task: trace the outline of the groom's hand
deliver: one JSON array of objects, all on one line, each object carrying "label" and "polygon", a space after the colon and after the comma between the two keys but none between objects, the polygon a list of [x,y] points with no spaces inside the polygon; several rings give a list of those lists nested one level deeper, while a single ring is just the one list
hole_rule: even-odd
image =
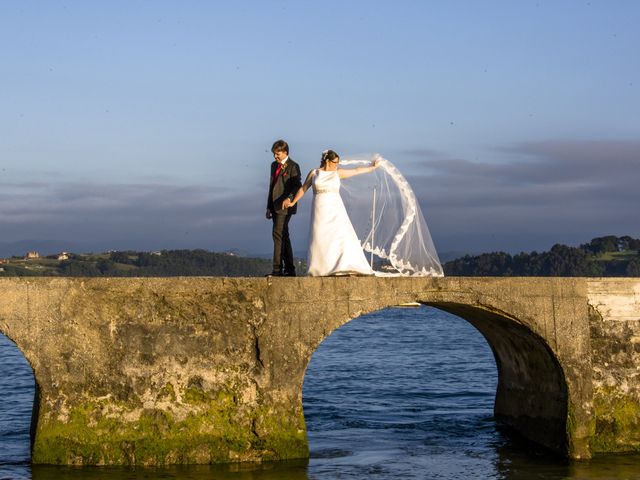
[{"label": "groom's hand", "polygon": [[272,217],[272,213],[270,209],[267,209],[266,212],[266,217],[267,219],[271,219]]}]

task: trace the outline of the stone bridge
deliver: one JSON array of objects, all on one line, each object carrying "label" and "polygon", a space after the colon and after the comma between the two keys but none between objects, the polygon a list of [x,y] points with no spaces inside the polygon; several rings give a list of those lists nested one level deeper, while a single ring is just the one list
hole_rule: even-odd
[{"label": "stone bridge", "polygon": [[494,416],[531,439],[573,459],[584,459],[600,452],[640,451],[640,279],[532,278],[200,278],[0,278],[0,331],[15,342],[33,368],[37,387],[32,424],[32,459],[34,463],[75,464],[162,464],[278,460],[308,456],[302,401],[302,387],[306,368],[315,349],[332,331],[359,315],[414,300],[455,314],[467,320],[483,334],[494,353],[499,377]]}]

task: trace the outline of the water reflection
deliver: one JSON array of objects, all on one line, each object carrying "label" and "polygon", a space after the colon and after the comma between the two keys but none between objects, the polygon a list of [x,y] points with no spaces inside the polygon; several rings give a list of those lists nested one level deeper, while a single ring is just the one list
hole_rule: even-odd
[{"label": "water reflection", "polygon": [[33,466],[31,470],[33,480],[148,480],[173,479],[196,480],[214,479],[225,480],[308,480],[307,469],[308,460],[278,462],[259,464],[238,464],[211,466],[205,465],[194,465],[159,468],[143,467],[130,468],[110,467],[68,467],[46,466]]},{"label": "water reflection", "polygon": [[601,457],[597,457],[589,462],[582,462],[572,463],[568,468],[570,478],[590,480],[591,479],[636,479],[640,478],[640,456],[635,454],[633,455],[609,455]]},{"label": "water reflection", "polygon": [[561,459],[555,459],[544,456],[537,457],[526,452],[517,453],[502,457],[500,462],[496,466],[496,478],[507,480],[532,480],[536,479],[555,480],[621,480],[640,479],[640,455],[635,454],[623,455],[610,455],[598,456],[590,461],[571,462]]},{"label": "water reflection", "polygon": [[[162,468],[139,467],[133,468],[105,467],[73,467],[39,466],[15,470],[10,474],[0,466],[0,478],[46,480],[153,480],[170,479],[201,480],[209,479],[224,480],[304,480],[326,478],[368,479],[373,478],[435,478],[446,479],[469,478],[512,480],[625,480],[640,478],[640,455],[607,455],[583,462],[570,462],[548,456],[541,452],[517,450],[513,447],[497,449],[498,458],[493,458],[493,468],[475,470],[471,464],[467,470],[459,461],[446,468],[426,469],[413,472],[401,477],[389,469],[374,463],[357,468],[315,465],[310,468],[307,461],[296,461],[256,464],[220,466],[181,466]],[[330,457],[330,452],[324,452]]]}]

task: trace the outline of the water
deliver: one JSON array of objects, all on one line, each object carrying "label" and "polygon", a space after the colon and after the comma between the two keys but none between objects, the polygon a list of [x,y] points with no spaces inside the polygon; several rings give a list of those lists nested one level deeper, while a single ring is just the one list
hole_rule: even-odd
[{"label": "water", "polygon": [[0,478],[28,478],[27,473],[29,469],[30,447],[30,424],[34,395],[34,378],[31,368],[22,354],[15,345],[4,336],[0,334]]},{"label": "water", "polygon": [[542,479],[640,479],[640,456],[608,456],[582,463],[569,463],[504,432],[494,421],[492,415],[497,373],[492,353],[482,336],[465,321],[437,310],[422,307],[418,309],[389,309],[359,318],[335,332],[316,351],[307,372],[303,393],[311,456],[310,460],[260,465],[196,466],[165,468],[122,468],[30,466],[29,461],[29,428],[34,385],[31,369],[12,343],[0,334],[0,479],[180,479],[268,480],[347,479],[460,479],[465,478],[523,480]]}]

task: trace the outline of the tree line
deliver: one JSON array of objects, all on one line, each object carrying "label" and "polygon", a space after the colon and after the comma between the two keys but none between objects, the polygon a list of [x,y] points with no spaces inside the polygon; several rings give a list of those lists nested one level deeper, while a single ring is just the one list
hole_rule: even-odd
[{"label": "tree line", "polygon": [[504,252],[485,253],[473,256],[469,255],[447,262],[443,267],[446,275],[457,276],[585,276],[589,277],[600,276],[627,276],[640,277],[640,240],[627,236],[606,236],[593,239],[588,243],[575,247],[557,244],[548,251],[539,253],[535,251],[528,253],[523,252],[514,255]]},{"label": "tree line", "polygon": [[[70,254],[69,259],[54,263],[38,265],[37,261],[29,261],[30,269],[24,262],[1,265],[0,276],[46,276],[95,277],[100,276],[121,277],[200,276],[261,276],[271,271],[271,259],[244,257],[198,249],[194,250],[165,250],[158,252],[118,251],[101,254]],[[455,276],[627,276],[640,277],[640,240],[627,236],[606,236],[593,239],[588,243],[575,247],[557,244],[546,252],[522,252],[514,255],[504,252],[485,253],[473,256],[469,255],[447,262],[443,267],[446,275]],[[305,268],[303,263],[298,270],[303,275]]]},{"label": "tree line", "polygon": [[[100,258],[92,265],[85,265],[89,262],[79,262],[86,264],[81,268],[93,270],[92,274],[107,276],[228,276],[233,277],[263,275],[271,270],[271,262],[264,259],[243,257],[221,253],[212,252],[200,249],[194,250],[164,250],[156,253],[127,251],[111,252],[108,258]],[[61,264],[60,269],[62,275],[75,276],[75,270],[79,267],[78,262],[71,259]],[[121,268],[127,265],[134,268]]]},{"label": "tree line", "polygon": [[[23,264],[9,264],[4,266],[3,276],[39,276],[94,277],[102,276],[115,277],[149,277],[172,276],[223,276],[234,277],[263,275],[271,271],[271,260],[244,257],[199,249],[195,250],[165,250],[158,252],[117,251],[104,254],[69,254],[69,259],[61,261],[54,266],[45,264],[39,269],[29,268]],[[38,265],[38,261],[31,261],[30,265]]]}]

